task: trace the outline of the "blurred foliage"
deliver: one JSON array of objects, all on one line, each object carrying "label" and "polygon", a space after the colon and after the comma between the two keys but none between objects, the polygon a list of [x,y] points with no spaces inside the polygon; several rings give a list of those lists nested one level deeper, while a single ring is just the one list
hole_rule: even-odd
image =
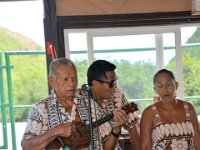
[{"label": "blurred foliage", "polygon": [[[11,69],[11,74],[13,101],[13,105],[32,105],[36,103],[40,100],[46,98],[48,94],[48,88],[46,62],[46,55],[22,56],[18,55],[14,55],[10,57],[11,65],[15,67]],[[155,94],[153,89],[153,85],[152,80],[157,68],[150,62],[139,61],[139,62],[132,63],[126,60],[120,59],[122,60],[117,60],[112,61],[117,67],[116,71],[118,78],[118,85],[123,91],[128,99],[139,99],[152,98]],[[184,90],[185,96],[200,96],[200,75],[200,52],[198,48],[183,49],[182,59],[183,63],[184,83]],[[88,66],[88,60],[82,59],[84,60],[76,59],[74,61],[77,67],[78,71],[78,76],[79,82],[78,87],[85,83],[87,83],[86,78],[86,74]],[[28,114],[30,109],[26,108],[21,109],[15,109],[15,121],[26,121]],[[0,33],[0,44],[9,41],[6,48],[3,47],[3,49],[9,49],[8,46],[10,46],[10,49],[21,49],[19,44],[13,44],[17,41],[11,38],[6,40],[2,40],[2,37],[6,37],[6,35],[2,36]],[[4,72],[3,76],[4,84],[5,100],[7,104],[9,99],[7,90],[7,74]],[[176,61],[174,57],[166,67],[174,72],[176,71]],[[200,115],[200,99],[193,99],[192,102],[196,109],[198,114]],[[140,101],[142,102],[137,102],[140,109],[138,114],[141,114],[142,110],[152,102],[148,102]],[[200,28],[198,28],[196,32],[196,36],[193,35],[188,41],[189,43],[193,37],[196,41],[200,41],[200,39],[196,40],[195,38],[199,38],[199,32]],[[10,115],[7,115],[7,120],[9,120]],[[6,110],[7,114],[9,113],[7,108]],[[0,121],[2,116],[0,114]],[[0,27],[0,32],[2,32],[1,29]],[[5,64],[5,61],[2,62]],[[12,48],[12,44],[14,45]]]},{"label": "blurred foliage", "polygon": [[[12,55],[14,56],[10,56],[10,65],[14,67],[11,70],[11,81],[12,91],[9,91],[10,92],[12,92],[12,97],[8,97],[8,85],[7,79],[7,74],[4,73],[4,78],[5,96],[5,102],[8,103],[9,99],[9,98],[13,100],[13,105],[32,105],[44,98],[47,97],[48,93],[47,73],[46,64],[46,59],[45,55],[32,56],[26,55]],[[28,113],[29,109],[23,109],[20,111],[15,110],[17,111],[15,113],[15,117],[16,121],[25,121]]]}]

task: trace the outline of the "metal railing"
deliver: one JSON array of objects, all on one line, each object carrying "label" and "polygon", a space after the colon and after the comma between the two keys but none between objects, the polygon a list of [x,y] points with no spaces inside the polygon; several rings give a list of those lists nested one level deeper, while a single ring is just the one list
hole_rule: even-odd
[{"label": "metal railing", "polygon": [[3,74],[3,69],[5,69],[5,66],[2,65],[2,54],[0,51],[0,97],[1,101],[0,105],[1,104],[0,106],[2,115],[2,127],[3,139],[3,143],[4,145],[0,147],[1,148],[6,148],[8,147],[7,136],[7,132],[6,117],[6,112],[5,108],[6,108],[5,102],[4,89]]},{"label": "metal railing", "polygon": [[[0,99],[1,101],[0,106],[2,117],[3,142],[3,146],[0,145],[0,149],[8,149],[8,143],[7,139],[8,139],[7,131],[6,116],[7,116],[6,112],[6,108],[9,108],[10,121],[11,125],[12,149],[15,150],[17,149],[16,145],[15,118],[14,110],[17,109],[27,108],[31,108],[33,106],[31,105],[18,105],[20,106],[13,105],[13,101],[12,84],[12,79],[11,70],[13,67],[10,63],[10,56],[13,55],[45,55],[45,51],[37,50],[35,51],[9,51],[5,52],[5,61],[6,65],[4,67],[2,64],[2,54],[0,51]],[[94,53],[100,53],[125,52],[146,51],[151,50],[155,50],[155,48],[139,48],[141,49],[135,48],[137,49],[128,49],[108,50],[102,50],[94,51]],[[5,102],[4,90],[3,75],[3,70],[6,70],[7,77],[8,95],[8,103]],[[140,104],[148,102],[149,104],[153,103],[152,97],[148,99],[130,99],[129,102],[135,101],[138,104]],[[70,51],[70,54],[77,54],[88,53],[86,52],[88,51],[85,50],[81,51]],[[182,46],[182,48],[195,47],[199,47],[200,49],[200,44],[193,44],[195,45],[190,45]],[[185,97],[185,100],[190,101],[195,98],[196,99],[200,99],[200,96],[197,96],[193,97]],[[163,49],[174,49],[175,47],[171,46],[173,47],[166,47]],[[145,108],[141,108],[142,111]]]},{"label": "metal railing", "polygon": [[[16,150],[16,142],[15,119],[14,110],[20,108],[31,107],[29,106],[14,106],[13,103],[12,83],[12,81],[11,69],[13,69],[13,66],[11,66],[10,61],[10,56],[15,55],[44,55],[45,53],[45,51],[37,50],[33,51],[9,51],[5,52],[5,66],[2,65],[2,54],[1,52],[0,59],[0,78],[1,84],[0,82],[1,91],[0,89],[1,99],[1,106],[2,118],[3,142],[4,142],[2,147],[1,145],[0,148],[7,149],[8,147],[8,139],[7,130],[6,113],[6,109],[8,106],[9,110],[10,119],[11,129],[12,147],[13,150]],[[4,92],[3,77],[3,69],[7,70],[6,71],[7,76],[7,80],[8,92],[7,90],[8,96],[8,103],[5,102]]]}]

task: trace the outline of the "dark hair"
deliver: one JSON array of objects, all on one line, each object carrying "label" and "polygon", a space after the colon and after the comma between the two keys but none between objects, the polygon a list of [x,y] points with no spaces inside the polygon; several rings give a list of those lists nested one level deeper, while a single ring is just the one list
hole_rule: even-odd
[{"label": "dark hair", "polygon": [[167,73],[175,82],[175,77],[172,71],[171,71],[167,69],[163,69],[159,70],[154,76],[153,79],[153,83],[155,86],[157,76],[162,73]]},{"label": "dark hair", "polygon": [[105,79],[107,78],[106,73],[106,72],[110,71],[114,71],[116,68],[117,67],[113,64],[105,60],[97,60],[93,62],[90,66],[87,71],[87,81],[89,86],[93,85],[92,84],[92,81],[96,79],[101,80]]},{"label": "dark hair", "polygon": [[62,57],[64,58],[58,58],[54,60],[50,63],[49,70],[49,76],[53,77],[55,79],[57,76],[56,68],[61,65],[71,66],[74,67],[75,70],[77,70],[75,64],[69,59]]}]

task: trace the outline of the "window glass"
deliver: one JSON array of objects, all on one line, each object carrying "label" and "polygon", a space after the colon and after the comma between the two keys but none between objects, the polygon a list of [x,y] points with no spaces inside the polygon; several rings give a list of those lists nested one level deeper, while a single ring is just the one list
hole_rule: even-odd
[{"label": "window glass", "polygon": [[185,47],[183,47],[183,53],[182,57],[183,65],[183,72],[184,80],[183,78],[184,90],[184,94],[187,100],[191,101],[194,105],[196,109],[198,115],[200,115],[200,87],[199,89],[200,83],[200,39],[200,27],[183,27],[185,28],[181,28],[181,31],[183,39],[184,39],[185,34],[190,34],[189,38],[188,38],[183,41],[183,45],[185,45]]},{"label": "window glass", "polygon": [[68,34],[69,42],[69,50],[72,51],[87,51],[87,34],[82,32],[82,33],[80,32],[78,33],[70,33]]},{"label": "window glass", "polygon": [[[141,33],[131,34],[133,28],[130,29],[130,33],[127,35],[126,33],[120,32],[120,34],[113,30],[108,33],[101,33],[100,35],[98,29],[88,31],[74,33],[70,31],[68,35],[69,41],[70,58],[76,61],[76,63],[80,72],[79,75],[80,85],[86,82],[86,72],[88,65],[88,54],[87,47],[90,46],[92,55],[94,56],[93,60],[104,59],[112,62],[117,66],[118,82],[118,86],[122,89],[129,101],[133,100],[138,102],[140,109],[140,114],[146,106],[152,103],[152,98],[155,94],[152,82],[154,73],[156,72],[158,68],[166,68],[172,70],[180,83],[183,95],[188,96],[196,96],[196,98],[187,99],[195,103],[197,107],[200,105],[198,95],[200,95],[200,90],[198,89],[200,78],[196,75],[200,73],[199,50],[200,46],[199,41],[200,41],[199,36],[200,31],[196,26],[184,27],[174,27],[170,26],[168,29],[164,28],[162,33],[162,27],[153,28],[152,30],[147,30],[144,27],[144,32],[140,29]],[[162,35],[162,43],[158,43],[157,35]],[[175,41],[176,37],[174,36],[181,36],[181,41]],[[93,42],[87,40],[88,34]],[[176,54],[182,54],[182,60]],[[183,73],[183,77],[179,75]],[[198,114],[200,110],[197,110]],[[178,70],[183,68],[183,70]]]},{"label": "window glass", "polygon": [[[151,102],[145,100],[152,97],[154,92],[153,90],[152,79],[154,73],[156,69],[156,62],[155,39],[155,34],[145,34],[143,35],[112,36],[106,37],[94,37],[94,53],[95,59],[105,59],[114,63],[117,67],[116,71],[118,76],[118,85],[125,95],[129,100],[136,100],[141,101],[138,103],[139,109],[139,114],[141,113],[145,106],[149,105]],[[100,53],[101,49],[103,51]]]},{"label": "window glass", "polygon": [[163,35],[163,39],[164,55],[164,68],[171,69],[169,70],[173,71],[173,72],[176,77],[176,52],[175,48],[176,50],[175,41],[175,34],[173,33],[164,33]]},{"label": "window glass", "polygon": [[86,74],[88,66],[88,62],[87,47],[87,34],[84,32],[80,32],[76,33],[67,33],[68,37],[68,41],[65,42],[68,43],[70,56],[70,59],[74,61],[76,66],[77,66],[78,74],[78,84],[79,88],[82,84],[86,84]]}]

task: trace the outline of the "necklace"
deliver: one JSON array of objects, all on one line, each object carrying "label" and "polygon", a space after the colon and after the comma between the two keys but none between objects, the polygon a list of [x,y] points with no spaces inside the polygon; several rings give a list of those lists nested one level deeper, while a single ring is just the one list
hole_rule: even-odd
[{"label": "necklace", "polygon": [[74,103],[72,107],[71,114],[69,116],[70,121],[71,119],[71,123],[74,119],[75,120],[76,113],[75,109],[76,111],[76,107]]}]

